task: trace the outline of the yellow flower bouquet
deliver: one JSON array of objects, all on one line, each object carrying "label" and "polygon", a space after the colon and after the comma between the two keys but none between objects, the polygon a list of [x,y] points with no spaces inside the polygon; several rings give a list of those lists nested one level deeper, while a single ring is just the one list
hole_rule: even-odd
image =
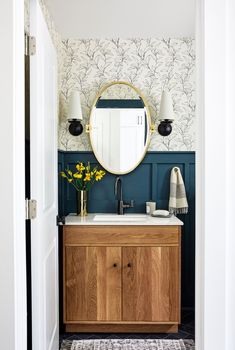
[{"label": "yellow flower bouquet", "polygon": [[76,163],[76,171],[72,172],[70,169],[66,169],[59,174],[64,178],[75,188],[78,193],[78,213],[82,216],[87,215],[87,191],[89,191],[92,185],[96,182],[101,180],[105,175],[105,171],[99,170],[97,166],[91,169],[90,163],[85,164],[82,162]]},{"label": "yellow flower bouquet", "polygon": [[84,190],[88,191],[93,184],[97,181],[100,181],[104,176],[106,171],[100,170],[99,171],[97,166],[92,169],[89,162],[88,162],[86,166],[84,163],[80,162],[76,165],[76,172],[72,172],[71,170],[67,169],[61,172],[60,175],[64,178],[78,191],[84,191]]}]

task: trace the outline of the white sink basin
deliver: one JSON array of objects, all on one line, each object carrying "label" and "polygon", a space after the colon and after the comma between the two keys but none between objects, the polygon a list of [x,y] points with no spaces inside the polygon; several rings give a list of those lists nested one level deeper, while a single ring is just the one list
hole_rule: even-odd
[{"label": "white sink basin", "polygon": [[96,214],[94,217],[93,221],[97,221],[114,222],[114,221],[121,222],[125,221],[130,222],[134,222],[139,221],[137,222],[145,221],[147,217],[147,215],[143,214],[127,214],[123,215],[113,214]]}]

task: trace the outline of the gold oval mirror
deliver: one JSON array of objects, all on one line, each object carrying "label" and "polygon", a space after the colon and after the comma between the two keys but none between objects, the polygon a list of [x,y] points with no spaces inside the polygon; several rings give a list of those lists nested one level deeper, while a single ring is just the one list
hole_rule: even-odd
[{"label": "gold oval mirror", "polygon": [[145,99],[140,91],[132,85],[126,82],[118,81],[106,85],[100,92],[95,100],[91,111],[90,120],[90,140],[93,151],[99,163],[109,172],[115,174],[125,174],[130,172],[138,166],[146,154],[150,140],[151,117]]}]

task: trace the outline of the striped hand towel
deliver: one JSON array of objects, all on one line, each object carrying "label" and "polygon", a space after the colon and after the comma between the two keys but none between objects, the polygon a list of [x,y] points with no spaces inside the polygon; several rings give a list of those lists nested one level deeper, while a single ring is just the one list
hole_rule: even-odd
[{"label": "striped hand towel", "polygon": [[188,212],[188,205],[185,188],[183,180],[180,169],[177,167],[173,167],[171,171],[170,182],[170,187],[169,208],[169,212],[175,214],[187,214]]}]

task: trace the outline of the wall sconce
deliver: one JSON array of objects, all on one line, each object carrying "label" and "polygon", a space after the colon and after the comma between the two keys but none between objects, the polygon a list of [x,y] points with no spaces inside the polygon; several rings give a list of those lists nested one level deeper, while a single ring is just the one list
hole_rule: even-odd
[{"label": "wall sconce", "polygon": [[70,125],[69,126],[69,131],[71,135],[75,136],[79,136],[83,131],[83,127],[81,123],[82,119],[83,121],[81,105],[80,96],[78,91],[72,91],[72,92],[69,98],[68,107],[68,114],[67,119]]},{"label": "wall sconce", "polygon": [[158,127],[158,131],[161,136],[167,136],[171,134],[172,130],[172,125],[171,125],[174,120],[174,116],[173,105],[171,94],[167,91],[163,90],[161,98],[160,110],[159,117],[160,123]]}]

